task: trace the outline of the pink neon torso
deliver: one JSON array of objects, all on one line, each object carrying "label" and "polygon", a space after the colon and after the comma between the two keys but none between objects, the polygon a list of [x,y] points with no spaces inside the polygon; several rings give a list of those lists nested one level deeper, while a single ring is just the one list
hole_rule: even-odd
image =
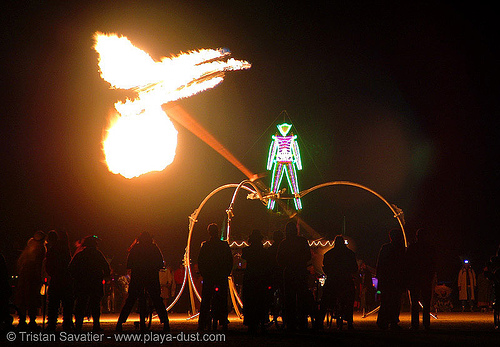
[{"label": "pink neon torso", "polygon": [[278,141],[278,151],[276,155],[276,161],[279,162],[292,162],[293,160],[293,156],[291,148],[291,144],[293,140],[293,136],[285,136],[287,137],[275,136]]}]

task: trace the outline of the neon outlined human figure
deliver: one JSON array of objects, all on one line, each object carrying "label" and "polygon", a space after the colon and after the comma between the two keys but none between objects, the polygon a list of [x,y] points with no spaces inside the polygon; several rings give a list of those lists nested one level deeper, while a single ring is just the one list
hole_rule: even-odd
[{"label": "neon outlined human figure", "polygon": [[[272,137],[273,141],[270,147],[267,164],[267,170],[272,170],[271,193],[277,193],[279,189],[284,173],[286,175],[291,192],[294,196],[294,202],[296,210],[302,210],[302,205],[300,197],[296,170],[302,170],[302,166],[301,162],[300,153],[297,141],[297,135],[291,135],[287,136],[292,126],[291,124],[283,123],[276,126],[277,127],[282,136],[274,135]],[[267,207],[271,210],[273,210],[275,206],[275,199],[269,199]]]}]

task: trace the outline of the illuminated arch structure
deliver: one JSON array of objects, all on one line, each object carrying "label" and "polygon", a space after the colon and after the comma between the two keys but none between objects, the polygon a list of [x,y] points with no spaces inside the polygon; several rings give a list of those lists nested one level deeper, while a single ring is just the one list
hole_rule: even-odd
[{"label": "illuminated arch structure", "polygon": [[[191,308],[191,312],[196,312],[195,299],[201,301],[201,296],[196,288],[192,277],[190,256],[192,233],[198,217],[203,207],[210,198],[219,192],[226,189],[234,188],[234,192],[229,206],[226,212],[228,218],[226,228],[223,232],[223,239],[230,241],[231,221],[234,215],[233,210],[236,197],[242,189],[248,192],[247,198],[261,201],[267,207],[269,202],[272,197],[284,210],[292,219],[297,214],[289,210],[283,200],[290,199],[296,199],[297,196],[285,197],[279,197],[275,194],[259,187],[254,181],[249,180],[245,180],[238,184],[226,184],[215,189],[205,197],[198,207],[189,217],[189,228],[188,237],[183,260],[185,271],[184,279],[180,290],[177,296],[167,309],[170,310],[177,302],[187,286],[189,293]],[[391,204],[379,194],[373,190],[360,184],[348,181],[333,181],[317,185],[298,194],[298,198],[300,198],[318,189],[331,186],[348,186],[358,188],[366,191],[374,195],[378,198],[389,208],[393,215],[397,220],[404,236],[405,248],[407,245],[407,240],[404,228],[404,218],[403,211],[395,205]],[[243,305],[235,287],[232,277],[228,277],[230,296],[236,313],[241,319],[242,315],[240,309]],[[196,317],[196,314],[187,319]],[[315,240],[311,242],[317,242],[320,240]]]}]

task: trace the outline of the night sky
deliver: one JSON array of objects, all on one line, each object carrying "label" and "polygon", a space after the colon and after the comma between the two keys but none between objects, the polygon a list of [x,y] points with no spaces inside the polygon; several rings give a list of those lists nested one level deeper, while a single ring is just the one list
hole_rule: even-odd
[{"label": "night sky", "polygon": [[[301,148],[304,167],[299,176],[301,190],[329,181],[346,180],[365,185],[404,210],[409,241],[420,226],[430,229],[439,254],[438,281],[454,281],[463,256],[470,259],[478,272],[500,242],[496,206],[499,169],[495,145],[498,89],[498,32],[491,3],[440,2],[329,2],[328,6],[306,2],[240,1],[122,1],[70,2],[15,1],[2,5],[2,91],[0,130],[2,251],[12,261],[35,230],[65,229],[73,240],[94,233],[102,239],[101,249],[115,264],[122,261],[131,242],[143,229],[152,232],[169,263],[181,260],[187,237],[188,217],[211,190],[227,183],[238,183],[247,177],[180,124],[174,122],[179,133],[176,159],[165,171],[147,174],[130,180],[108,172],[100,145],[115,101],[132,96],[130,91],[114,90],[99,75],[93,37],[95,31],[124,35],[155,59],[201,48],[230,48],[233,58],[251,61],[252,69],[228,73],[221,85],[178,103],[254,173],[264,173],[270,138],[283,118],[293,123]],[[304,196],[302,218],[320,234],[329,239],[342,232],[343,220],[358,257],[374,265],[380,245],[387,241],[387,231],[398,226],[389,209],[373,195],[353,187],[329,187]],[[265,211],[264,205],[241,196],[235,204],[234,235],[244,239],[255,227],[268,235],[285,221]],[[205,229],[208,222],[222,223],[232,192],[227,190],[210,200],[201,213],[193,241],[194,254],[206,236]]]}]

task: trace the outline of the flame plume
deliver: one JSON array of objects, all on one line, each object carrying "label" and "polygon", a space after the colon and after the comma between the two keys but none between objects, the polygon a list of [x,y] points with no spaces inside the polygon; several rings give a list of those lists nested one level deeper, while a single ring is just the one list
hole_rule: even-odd
[{"label": "flame plume", "polygon": [[111,88],[131,90],[137,94],[136,98],[118,102],[114,105],[118,114],[116,119],[107,130],[103,145],[107,165],[110,171],[130,179],[151,171],[161,171],[174,160],[177,141],[177,132],[167,115],[162,110],[160,105],[190,96],[213,87],[223,81],[224,73],[228,71],[247,69],[251,66],[248,62],[230,58],[230,51],[223,49],[204,49],[183,53],[156,61],[150,55],[136,47],[125,37],[120,37],[115,34],[96,33],[94,49],[99,53],[99,69],[102,78],[110,84]]}]

